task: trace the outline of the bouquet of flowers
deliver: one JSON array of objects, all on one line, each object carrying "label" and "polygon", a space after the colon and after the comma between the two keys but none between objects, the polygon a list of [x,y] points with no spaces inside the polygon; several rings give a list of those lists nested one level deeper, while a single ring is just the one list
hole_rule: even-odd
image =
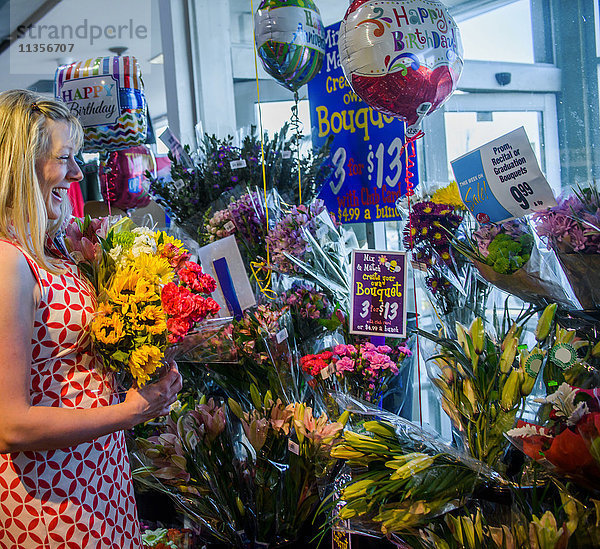
[{"label": "bouquet of flowers", "polygon": [[548,337],[556,309],[555,305],[548,307],[540,318],[536,331],[537,345],[530,350],[521,341],[527,316],[511,324],[509,329],[498,327],[499,339],[495,338],[485,330],[483,318],[477,317],[468,329],[457,323],[458,341],[419,331],[422,336],[435,342],[440,352],[431,358],[433,365],[427,369],[431,379],[442,395],[442,407],[449,417],[454,427],[463,438],[468,452],[475,458],[498,470],[502,469],[501,460],[508,444],[503,434],[513,426],[518,412],[526,396],[530,394],[545,358],[545,351],[538,345]]},{"label": "bouquet of flowers", "polygon": [[588,487],[600,488],[600,464],[598,450],[600,442],[596,428],[596,422],[600,414],[600,393],[596,390],[583,390],[564,383],[555,391],[544,398],[534,399],[542,405],[549,405],[551,408],[548,421],[543,426],[520,420],[516,427],[506,432],[509,439],[530,458],[561,475],[570,477]]},{"label": "bouquet of flowers", "polygon": [[129,219],[123,219],[109,228],[106,222],[95,221],[88,217],[83,220],[74,220],[67,229],[65,241],[75,260],[94,286],[98,297],[98,312],[91,324],[91,336],[96,351],[101,357],[104,367],[112,371],[129,373],[140,387],[144,385],[161,364],[168,345],[178,343],[195,326],[207,317],[218,312],[219,306],[209,295],[216,287],[214,279],[204,273],[199,265],[191,261],[181,242],[161,231],[152,231],[144,227],[133,228]]},{"label": "bouquet of flowers", "polygon": [[310,408],[301,403],[284,404],[280,400],[274,401],[269,393],[261,395],[255,385],[251,387],[251,402],[247,407],[230,398],[227,404],[203,397],[175,410],[157,435],[137,441],[139,450],[133,455],[144,464],[133,471],[134,478],[146,485],[170,494],[184,514],[201,527],[200,536],[205,540],[225,543],[230,547],[245,547],[262,544],[268,548],[293,540],[306,531],[319,503],[319,480],[327,478],[333,464],[329,457],[331,447],[343,429],[345,419],[331,423],[326,416],[314,417]]},{"label": "bouquet of flowers", "polygon": [[[151,191],[156,201],[166,209],[179,225],[192,235],[203,232],[203,221],[211,217],[210,211],[217,200],[237,187],[243,189],[263,188],[263,166],[261,160],[261,140],[254,126],[237,147],[232,135],[222,140],[213,135],[204,135],[198,151],[191,155],[189,146],[184,147],[187,158],[194,157],[194,165],[187,165],[169,154],[172,163],[170,179],[154,178],[147,174],[151,182]],[[297,201],[299,170],[303,188],[302,199],[306,202],[313,200],[322,182],[326,180],[331,170],[327,163],[331,139],[319,151],[311,151],[299,160],[292,152],[297,149],[297,136],[287,136],[289,127],[287,123],[271,140],[266,133],[263,138],[264,168],[267,190],[277,189],[284,199],[292,203]]]},{"label": "bouquet of flowers", "polygon": [[424,285],[436,314],[441,321],[448,319],[445,328],[449,333],[453,333],[455,321],[469,323],[473,317],[482,314],[487,294],[487,286],[475,276],[476,272],[471,263],[466,261],[462,255],[453,253],[452,242],[461,228],[468,220],[456,183],[452,183],[446,187],[438,190],[429,197],[425,197],[412,205],[403,235],[404,248],[410,252],[413,266],[424,273]]},{"label": "bouquet of flowers", "polygon": [[323,212],[328,215],[323,200],[318,199],[308,205],[292,206],[290,210],[275,226],[267,235],[266,239],[270,247],[270,253],[271,265],[277,270],[283,273],[297,273],[299,269],[296,264],[290,261],[287,257],[290,255],[300,260],[304,258],[305,253],[310,245],[305,235],[308,231],[314,238],[320,225],[319,216]]},{"label": "bouquet of flowers", "polygon": [[334,446],[331,455],[344,460],[351,469],[351,480],[343,485],[339,495],[339,502],[332,503],[342,506],[334,520],[351,520],[352,529],[371,532],[376,528],[389,537],[394,533],[418,535],[419,530],[429,525],[440,515],[462,506],[477,486],[498,482],[498,478],[482,464],[459,454],[452,448],[431,438],[428,434],[406,421],[388,414],[390,421],[366,421],[362,424],[367,433],[345,432],[342,440]]},{"label": "bouquet of flowers", "polygon": [[480,226],[472,235],[453,239],[452,246],[463,255],[471,260],[483,278],[497,287],[526,301],[560,302],[569,304],[569,300],[556,277],[551,258],[543,258],[537,247],[531,229],[525,220],[513,220],[499,224],[488,224]]},{"label": "bouquet of flowers", "polygon": [[326,341],[329,334],[333,334],[346,320],[338,305],[334,307],[329,296],[313,284],[295,279],[288,290],[281,293],[277,301],[280,307],[289,309],[291,316],[297,344],[301,353],[308,353],[315,350],[315,347],[321,349],[327,345]]},{"label": "bouquet of flowers", "polygon": [[142,532],[142,542],[145,549],[191,549],[192,545],[192,536],[190,531],[183,531],[172,528],[158,528],[153,530],[147,529]]},{"label": "bouquet of flowers", "polygon": [[237,199],[232,198],[227,207],[216,211],[207,221],[203,229],[199,228],[198,233],[203,244],[207,244],[234,234],[237,242],[243,245],[249,259],[266,258],[267,213],[264,197],[257,191],[250,191],[243,194]]},{"label": "bouquet of flowers", "polygon": [[[327,392],[341,391],[367,402],[377,402],[386,390],[391,379],[399,373],[399,364],[407,357],[411,356],[412,352],[405,345],[400,345],[393,349],[387,345],[374,346],[370,341],[357,346],[341,344],[320,353],[305,355],[299,360],[303,370],[310,378],[309,384],[314,388],[320,385]],[[395,357],[395,362],[391,357],[392,352]]]},{"label": "bouquet of flowers", "polygon": [[548,247],[556,252],[559,261],[570,283],[574,293],[584,309],[596,309],[600,303],[600,235],[600,196],[596,187],[588,187],[576,191],[559,199],[557,206],[541,212],[536,212],[533,216],[538,234],[547,240]]}]

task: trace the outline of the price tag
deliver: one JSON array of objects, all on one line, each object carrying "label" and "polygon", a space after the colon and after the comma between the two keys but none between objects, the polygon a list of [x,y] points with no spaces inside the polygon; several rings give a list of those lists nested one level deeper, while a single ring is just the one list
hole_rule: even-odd
[{"label": "price tag", "polygon": [[331,363],[329,366],[321,370],[320,374],[323,380],[325,380],[331,377],[335,372],[335,366]]},{"label": "price tag", "polygon": [[166,145],[177,160],[187,168],[194,168],[194,162],[186,151],[179,140],[168,127],[158,138]]},{"label": "price tag", "polygon": [[283,150],[281,154],[283,160],[284,159],[290,159],[292,155],[292,152],[289,150]]},{"label": "price tag", "polygon": [[351,537],[350,533],[342,530],[334,528],[332,531],[332,549],[351,549]]},{"label": "price tag", "polygon": [[288,447],[289,451],[296,455],[300,455],[300,449],[299,445],[290,439],[288,439]]},{"label": "price tag", "polygon": [[184,188],[185,184],[183,180],[182,179],[178,179],[172,182],[177,191],[181,191]]},{"label": "price tag", "polygon": [[411,264],[413,268],[420,271],[425,272],[427,271],[427,264],[425,263],[412,260],[411,259]]},{"label": "price tag", "polygon": [[228,221],[224,226],[224,229],[229,232],[235,231],[236,227],[234,223],[232,221]]},{"label": "price tag", "polygon": [[230,162],[230,166],[232,170],[240,169],[244,168],[248,165],[247,164],[245,159],[238,159],[240,160],[235,160]]},{"label": "price tag", "polygon": [[276,340],[278,344],[280,344],[285,340],[288,338],[288,333],[286,328],[281,329],[276,335]]},{"label": "price tag", "polygon": [[524,216],[535,211],[541,210],[557,205],[551,189],[540,168],[524,128],[521,127],[470,152],[451,162],[463,202],[481,224],[491,222],[496,223]]}]

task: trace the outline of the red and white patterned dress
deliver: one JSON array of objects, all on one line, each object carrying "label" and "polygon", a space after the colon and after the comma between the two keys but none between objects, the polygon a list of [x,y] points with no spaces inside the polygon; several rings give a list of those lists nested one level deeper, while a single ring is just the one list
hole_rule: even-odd
[{"label": "red and white patterned dress", "polygon": [[[20,452],[0,455],[0,549],[137,549],[142,547],[129,463],[123,432],[117,432],[85,443],[59,450]],[[95,295],[87,281],[79,277],[76,266],[71,262],[63,261],[66,273],[57,276],[40,268],[28,255],[24,253],[40,285],[41,300],[35,316],[32,344],[31,387],[31,405],[70,408],[93,408],[118,403],[111,378],[100,371],[92,354],[87,328],[95,310]]]}]

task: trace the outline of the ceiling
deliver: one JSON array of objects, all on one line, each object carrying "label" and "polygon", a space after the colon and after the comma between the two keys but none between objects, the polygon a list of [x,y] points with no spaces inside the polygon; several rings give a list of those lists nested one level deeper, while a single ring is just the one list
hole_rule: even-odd
[{"label": "ceiling", "polygon": [[[129,46],[127,53],[135,54],[141,66],[146,92],[153,117],[164,115],[166,111],[165,89],[162,65],[149,62],[162,51],[158,4],[159,0],[62,0],[0,0],[0,75],[0,90],[34,87],[41,92],[52,93],[52,83],[55,71],[58,65],[72,60],[111,55],[109,48],[116,46]],[[108,39],[103,36],[90,44],[83,40],[77,40],[75,53],[18,52],[19,43],[27,44],[26,39],[12,41],[19,26],[32,24],[39,30],[42,25],[69,26],[76,27],[87,21],[88,26],[98,23],[104,26],[130,22],[136,25],[143,24],[149,28],[146,40],[133,43],[129,40]],[[516,0],[444,0],[453,15],[459,21]],[[324,23],[328,25],[340,20],[349,4],[348,0],[317,0]],[[249,0],[229,0],[232,13],[251,12]],[[214,0],[194,0],[200,2]]]}]

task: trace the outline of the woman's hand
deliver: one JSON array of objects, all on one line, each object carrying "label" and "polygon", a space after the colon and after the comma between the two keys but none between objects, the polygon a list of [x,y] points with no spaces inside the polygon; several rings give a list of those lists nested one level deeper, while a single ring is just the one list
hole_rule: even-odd
[{"label": "woman's hand", "polygon": [[169,414],[171,405],[177,400],[177,395],[182,387],[182,378],[175,361],[171,360],[164,372],[156,382],[144,386],[140,388],[133,388],[128,391],[125,399],[124,404],[130,405],[133,410],[132,427],[140,423],[143,423],[159,416],[164,416]]}]

